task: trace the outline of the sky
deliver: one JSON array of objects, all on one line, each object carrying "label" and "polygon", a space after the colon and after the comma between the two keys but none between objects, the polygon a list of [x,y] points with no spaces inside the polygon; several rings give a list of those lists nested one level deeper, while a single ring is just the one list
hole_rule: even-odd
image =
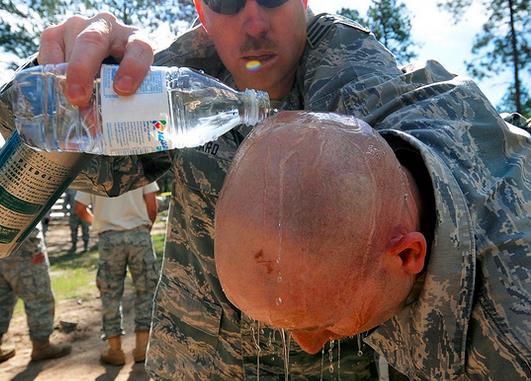
[{"label": "sky", "polygon": [[[415,50],[419,56],[415,60],[424,61],[431,58],[437,60],[451,72],[457,74],[466,75],[464,60],[472,58],[470,52],[474,35],[480,31],[486,17],[477,3],[470,8],[459,24],[454,25],[449,14],[439,10],[436,5],[437,0],[402,0],[409,10],[412,23],[412,35],[415,42],[420,46]],[[371,0],[309,0],[309,4],[315,13],[328,12],[333,13],[343,7],[356,8],[364,16]],[[510,73],[477,83],[494,105],[498,103],[505,92],[507,85],[510,81]],[[6,61],[6,56],[0,53],[0,84],[12,78],[13,72],[2,68],[2,61]],[[163,41],[170,37],[164,30],[160,33],[167,36],[154,39],[156,41]]]}]

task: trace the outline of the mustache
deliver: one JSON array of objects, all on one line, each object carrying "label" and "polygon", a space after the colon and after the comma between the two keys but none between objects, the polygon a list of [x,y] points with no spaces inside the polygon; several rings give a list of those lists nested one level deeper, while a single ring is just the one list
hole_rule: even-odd
[{"label": "mustache", "polygon": [[248,35],[246,39],[240,48],[240,53],[243,55],[249,52],[264,50],[273,51],[277,51],[277,45],[271,40],[267,37],[263,37],[257,38]]}]

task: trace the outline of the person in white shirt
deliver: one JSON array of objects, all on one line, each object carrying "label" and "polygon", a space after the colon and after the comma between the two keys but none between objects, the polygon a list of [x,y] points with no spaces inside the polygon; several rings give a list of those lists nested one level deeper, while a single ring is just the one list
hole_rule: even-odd
[{"label": "person in white shirt", "polygon": [[[121,303],[127,269],[131,272],[133,283],[136,290],[135,305],[135,320],[136,346],[133,352],[134,362],[144,362],[150,326],[154,293],[159,275],[159,270],[151,238],[151,229],[157,214],[156,192],[160,189],[154,182],[114,198],[109,198],[81,192],[76,193],[75,212],[83,220],[90,223],[98,236],[99,259],[96,282],[101,295],[102,311],[103,338],[108,340],[108,346],[101,355],[100,360],[105,363],[121,366],[125,364],[125,355],[121,347],[121,335],[123,335]],[[92,211],[88,208],[92,205]]]}]

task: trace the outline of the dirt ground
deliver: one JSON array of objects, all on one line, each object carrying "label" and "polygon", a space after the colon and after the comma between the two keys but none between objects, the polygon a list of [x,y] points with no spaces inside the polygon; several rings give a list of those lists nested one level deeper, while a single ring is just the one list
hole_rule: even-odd
[{"label": "dirt ground", "polygon": [[[55,315],[55,328],[50,340],[55,342],[68,343],[72,345],[72,353],[60,359],[35,362],[30,362],[31,344],[28,336],[25,313],[19,314],[12,319],[9,330],[3,340],[7,345],[16,349],[16,356],[5,362],[0,364],[0,381],[29,381],[33,380],[42,381],[87,381],[91,380],[102,381],[146,381],[150,380],[144,369],[143,364],[135,364],[131,353],[135,345],[134,336],[134,293],[131,287],[126,287],[123,303],[124,326],[127,333],[122,339],[122,344],[126,357],[126,364],[122,367],[104,365],[99,362],[99,355],[105,344],[100,338],[101,318],[101,306],[98,292],[95,286],[93,292],[89,292],[89,297],[82,300],[67,300],[56,302]],[[68,250],[70,243],[68,225],[56,225],[50,229],[47,236],[47,244],[50,255]],[[164,233],[164,224],[159,221],[154,228],[154,233]],[[75,328],[70,333],[68,327],[73,325],[64,322],[76,324]],[[96,242],[95,238],[90,242]]]}]

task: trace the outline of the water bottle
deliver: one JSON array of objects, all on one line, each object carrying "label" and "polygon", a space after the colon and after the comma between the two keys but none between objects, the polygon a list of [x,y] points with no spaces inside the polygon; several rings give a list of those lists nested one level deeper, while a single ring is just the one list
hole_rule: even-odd
[{"label": "water bottle", "polygon": [[16,250],[39,222],[76,176],[85,162],[87,155],[78,153],[39,152],[23,143],[18,133],[15,130],[0,151],[0,258],[8,256]]},{"label": "water bottle", "polygon": [[216,79],[185,67],[152,67],[137,92],[133,96],[120,97],[112,89],[113,79],[118,69],[118,65],[102,65],[100,76],[94,83],[93,94],[89,106],[81,108],[69,104],[64,95],[66,64],[36,66],[19,72],[14,79],[13,109],[16,127],[25,143],[40,150],[80,152],[108,155],[120,155],[141,154],[178,148],[199,146],[215,139],[239,124],[254,125],[268,116],[271,110],[267,93],[253,90],[237,91],[225,85]]}]

